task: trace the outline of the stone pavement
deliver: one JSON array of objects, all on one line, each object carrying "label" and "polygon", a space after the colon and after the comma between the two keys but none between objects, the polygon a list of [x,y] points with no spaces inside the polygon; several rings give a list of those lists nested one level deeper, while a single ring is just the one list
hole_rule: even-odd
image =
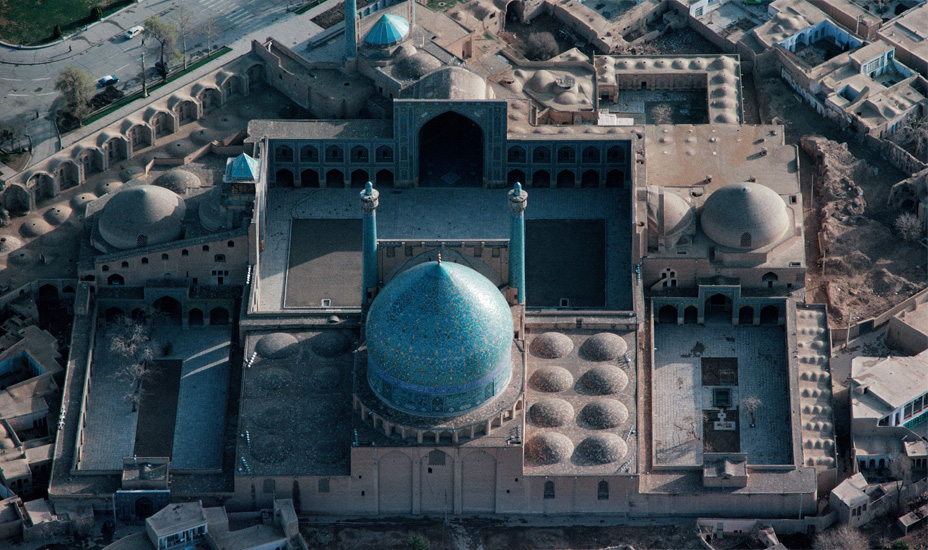
[{"label": "stone pavement", "polygon": [[755,415],[756,427],[750,427],[750,417],[744,410],[740,411],[741,452],[748,453],[748,464],[789,464],[791,456],[789,411],[788,366],[784,328],[774,326],[737,326],[725,323],[708,323],[704,326],[665,324],[655,324],[654,340],[655,352],[652,384],[653,408],[652,414],[655,466],[697,466],[702,464],[703,442],[703,410],[710,407],[702,383],[701,357],[738,357],[738,388],[733,394],[733,405],[738,406],[739,399],[754,396],[761,402]]},{"label": "stone pavement", "polygon": [[179,325],[165,325],[157,326],[154,335],[156,341],[173,343],[173,349],[170,358],[183,359],[177,407],[171,466],[172,470],[205,469],[221,469],[223,440],[228,391],[230,339],[230,326],[192,327],[184,332]]},{"label": "stone pavement", "polygon": [[[477,188],[441,189],[420,188],[403,190],[383,190],[377,214],[378,239],[509,239],[509,212],[506,200],[508,189],[493,190]],[[259,305],[261,311],[279,311],[283,304],[290,235],[290,220],[306,218],[359,219],[362,213],[358,197],[359,189],[287,189],[275,188],[267,196],[266,247],[262,257]],[[606,302],[630,303],[627,281],[614,270],[629,269],[628,209],[621,204],[619,191],[606,189],[529,189],[529,205],[525,214],[527,219],[606,219]],[[568,193],[570,201],[562,200]]]},{"label": "stone pavement", "polygon": [[123,458],[133,456],[138,416],[138,412],[132,412],[132,405],[125,399],[130,383],[118,377],[118,372],[125,360],[108,351],[110,340],[108,333],[114,329],[105,330],[101,325],[96,338],[88,395],[86,405],[85,424],[80,466],[80,470],[112,470],[121,471]]}]

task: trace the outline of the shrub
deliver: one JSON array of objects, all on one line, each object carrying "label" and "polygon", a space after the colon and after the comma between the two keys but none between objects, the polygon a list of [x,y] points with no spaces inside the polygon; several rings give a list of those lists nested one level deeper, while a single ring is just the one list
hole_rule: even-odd
[{"label": "shrub", "polygon": [[902,238],[907,241],[915,241],[919,239],[923,233],[917,216],[910,213],[906,213],[901,215],[895,220],[894,225]]},{"label": "shrub", "polygon": [[100,20],[103,16],[103,9],[99,6],[93,6],[91,9],[91,20],[96,21]]},{"label": "shrub", "polygon": [[61,38],[63,33],[60,24],[55,24],[57,25],[54,25],[52,34],[55,39]]},{"label": "shrub", "polygon": [[538,32],[531,35],[527,41],[527,53],[529,57],[539,61],[547,60],[558,54],[558,45],[552,33],[548,32]]},{"label": "shrub", "polygon": [[417,534],[410,536],[407,540],[409,550],[430,550],[430,542],[426,537],[421,534]]}]

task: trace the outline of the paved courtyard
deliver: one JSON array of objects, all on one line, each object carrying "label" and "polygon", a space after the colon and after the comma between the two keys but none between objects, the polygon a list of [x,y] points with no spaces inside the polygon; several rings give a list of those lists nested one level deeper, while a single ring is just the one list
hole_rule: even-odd
[{"label": "paved courtyard", "polygon": [[171,465],[173,470],[201,469],[221,469],[223,441],[229,377],[230,326],[192,327],[184,332],[178,325],[159,325],[155,331],[155,341],[169,341],[173,343],[172,353],[169,357],[183,360],[180,383]]},{"label": "paved courtyard", "polygon": [[[445,189],[383,190],[377,214],[379,239],[509,239],[508,189],[493,190],[465,188]],[[627,193],[616,189],[529,189],[529,205],[526,211],[526,220],[605,220],[605,302],[608,309],[631,309],[631,279],[629,227],[630,211]],[[267,200],[266,247],[262,259],[259,288],[259,308],[263,311],[278,311],[284,308],[287,283],[286,269],[291,249],[291,219],[362,219],[358,189],[291,189],[275,188],[270,190]],[[571,201],[564,201],[565,193],[570,193]],[[578,272],[590,266],[577,265]],[[360,252],[360,240],[356,246]]]},{"label": "paved courtyard", "polygon": [[[788,368],[785,330],[778,326],[738,326],[725,323],[708,323],[704,326],[692,325],[656,324],[654,335],[654,370],[652,375],[654,459],[655,466],[681,467],[702,465],[703,443],[703,410],[712,408],[712,391],[702,384],[702,357],[737,357],[737,385],[732,388],[732,406],[739,408],[739,418],[727,418],[737,421],[740,429],[740,450],[748,454],[748,464],[788,464],[792,455],[789,414]],[[740,404],[742,399],[755,397],[761,402],[755,413],[756,427],[750,427],[751,417]]]}]

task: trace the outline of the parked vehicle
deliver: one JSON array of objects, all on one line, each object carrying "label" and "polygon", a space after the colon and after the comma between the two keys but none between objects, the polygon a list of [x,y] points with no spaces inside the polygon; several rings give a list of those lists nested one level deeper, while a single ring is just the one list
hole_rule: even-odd
[{"label": "parked vehicle", "polygon": [[102,88],[108,86],[114,85],[119,82],[119,78],[115,75],[108,75],[99,79],[97,82],[98,87]]},{"label": "parked vehicle", "polygon": [[125,35],[125,39],[130,40],[141,34],[145,29],[141,26],[133,26],[126,31]]}]

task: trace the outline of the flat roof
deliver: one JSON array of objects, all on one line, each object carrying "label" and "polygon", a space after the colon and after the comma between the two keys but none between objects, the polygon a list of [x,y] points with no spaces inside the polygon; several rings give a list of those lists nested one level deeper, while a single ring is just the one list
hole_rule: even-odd
[{"label": "flat roof", "polygon": [[[856,357],[851,360],[851,377],[858,385],[867,387],[867,393],[862,395],[852,391],[852,397],[854,404],[854,417],[858,418],[858,412],[866,414],[868,408],[881,417],[915,399],[928,391],[928,354],[923,353],[915,357],[889,357],[885,358],[865,357]],[[873,395],[883,403],[877,403],[867,397]]]},{"label": "flat roof", "polygon": [[153,530],[158,538],[190,529],[206,524],[206,519],[202,505],[199,501],[197,502],[171,504],[153,515],[146,520],[147,525]]}]

